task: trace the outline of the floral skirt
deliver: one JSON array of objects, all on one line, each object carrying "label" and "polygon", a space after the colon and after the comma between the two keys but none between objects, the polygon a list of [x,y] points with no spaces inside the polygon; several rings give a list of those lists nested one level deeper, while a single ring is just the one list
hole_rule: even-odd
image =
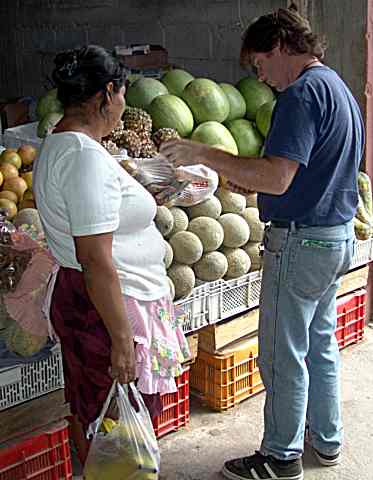
[{"label": "floral skirt", "polygon": [[[83,275],[80,271],[68,268],[60,267],[55,282],[50,309],[50,318],[54,329],[60,340],[62,349],[65,381],[65,395],[73,414],[77,415],[85,428],[98,417],[112,384],[112,379],[108,373],[110,365],[111,339],[103,322],[91,301],[86,290]],[[158,415],[163,410],[159,395],[176,391],[175,377],[183,373],[181,364],[189,354],[189,348],[181,328],[182,318],[176,315],[172,301],[168,296],[155,301],[140,301],[134,298],[125,296],[124,300],[127,314],[131,323],[134,336],[137,374],[137,385],[152,416]]]}]

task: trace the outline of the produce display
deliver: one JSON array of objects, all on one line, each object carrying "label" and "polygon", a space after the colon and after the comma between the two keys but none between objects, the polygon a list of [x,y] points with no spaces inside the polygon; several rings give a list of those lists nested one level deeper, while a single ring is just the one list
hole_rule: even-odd
[{"label": "produce display", "polygon": [[[166,241],[166,255],[164,261],[170,279],[174,288],[176,300],[190,295],[196,285],[221,279],[230,279],[237,278],[250,272],[261,268],[260,246],[264,231],[264,226],[260,221],[257,207],[248,206],[245,196],[219,188],[215,195],[197,205],[187,208],[174,207],[168,208],[164,206],[158,207],[155,222]],[[249,205],[253,204],[253,196],[249,196]]]},{"label": "produce display", "polygon": [[360,171],[358,175],[358,180],[359,198],[357,211],[354,220],[355,234],[358,239],[362,240],[366,240],[373,236],[373,217],[372,194],[372,188],[369,176],[364,172]]}]

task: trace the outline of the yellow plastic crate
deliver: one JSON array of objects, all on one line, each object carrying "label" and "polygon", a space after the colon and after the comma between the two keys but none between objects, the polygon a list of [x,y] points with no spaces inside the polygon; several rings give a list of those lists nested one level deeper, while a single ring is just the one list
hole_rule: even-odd
[{"label": "yellow plastic crate", "polygon": [[261,392],[264,388],[257,365],[258,349],[258,338],[254,337],[236,342],[229,347],[221,351],[216,355],[199,350],[197,360],[191,367],[190,378],[191,394],[195,390],[198,396],[201,396],[208,406],[217,411],[223,411],[233,407],[237,404],[257,393]]}]

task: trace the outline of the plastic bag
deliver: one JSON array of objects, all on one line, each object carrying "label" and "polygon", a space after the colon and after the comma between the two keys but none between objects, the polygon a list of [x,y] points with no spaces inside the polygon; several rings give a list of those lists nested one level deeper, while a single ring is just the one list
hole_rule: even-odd
[{"label": "plastic bag", "polygon": [[178,197],[185,188],[190,184],[190,180],[186,179],[181,179],[178,177],[177,170],[173,165],[169,163],[167,159],[161,155],[151,158],[131,158],[123,154],[119,155],[114,155],[124,169],[151,193],[155,199],[158,205],[171,205]]},{"label": "plastic bag", "polygon": [[184,189],[173,201],[173,206],[188,207],[198,204],[212,197],[217,188],[218,188],[219,180],[218,174],[213,170],[201,164],[197,165],[194,165],[177,168],[177,175],[180,180],[184,179],[189,181],[189,183]]},{"label": "plastic bag", "polygon": [[[160,455],[151,420],[142,398],[134,385],[121,385],[115,381],[110,391],[100,416],[88,429],[88,435],[93,435],[93,437],[84,471],[84,480],[157,480],[160,468]],[[105,416],[114,400],[118,413],[118,419],[112,419]],[[137,412],[129,400],[129,389],[131,389],[139,408]]]}]

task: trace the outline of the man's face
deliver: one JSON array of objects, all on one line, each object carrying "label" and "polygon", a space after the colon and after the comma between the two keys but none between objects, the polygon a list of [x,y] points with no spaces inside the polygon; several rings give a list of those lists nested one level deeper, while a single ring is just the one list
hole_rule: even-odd
[{"label": "man's face", "polygon": [[281,50],[277,47],[269,52],[263,53],[252,53],[250,56],[250,63],[256,69],[258,80],[266,83],[272,87],[280,91],[285,89],[287,86],[285,79],[285,71],[286,65],[284,65],[284,61]]}]

